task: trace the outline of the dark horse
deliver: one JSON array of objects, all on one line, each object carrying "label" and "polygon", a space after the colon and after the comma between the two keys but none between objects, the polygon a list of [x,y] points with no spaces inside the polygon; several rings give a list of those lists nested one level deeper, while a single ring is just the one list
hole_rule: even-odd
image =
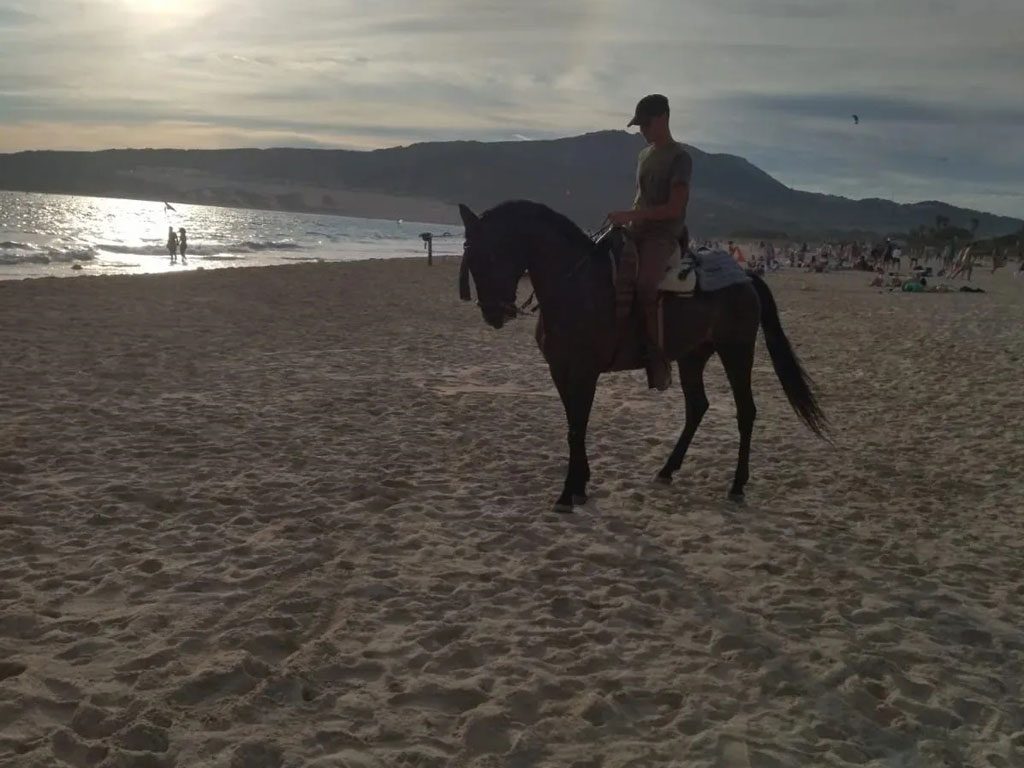
[{"label": "dark horse", "polygon": [[[567,415],[570,455],[567,476],[555,509],[567,511],[586,502],[590,472],[585,444],[587,427],[599,375],[609,370],[642,369],[644,360],[633,324],[626,328],[616,318],[612,266],[608,258],[598,256],[594,242],[567,218],[542,205],[526,201],[508,201],[477,217],[467,206],[459,205],[467,236],[460,274],[460,296],[470,301],[470,275],[475,283],[483,320],[497,329],[520,313],[515,301],[520,278],[528,272],[542,313],[537,337]],[[691,297],[667,296],[663,302],[666,354],[677,362],[687,407],[684,431],[656,479],[667,484],[681,463],[708,405],[703,384],[703,367],[715,352],[721,358],[735,398],[740,437],[739,459],[729,497],[741,501],[747,480],[751,437],[756,411],[750,385],[757,328],[762,324],[770,356],[787,398],[803,422],[820,437],[828,427],[810,384],[782,329],[775,301],[766,283],[754,275],[751,281]]]}]

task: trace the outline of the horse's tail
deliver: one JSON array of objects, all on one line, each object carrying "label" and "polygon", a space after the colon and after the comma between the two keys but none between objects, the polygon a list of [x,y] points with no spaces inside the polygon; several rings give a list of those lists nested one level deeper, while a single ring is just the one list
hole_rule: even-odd
[{"label": "horse's tail", "polygon": [[813,388],[813,381],[801,365],[782,328],[775,300],[767,284],[757,274],[749,274],[761,303],[761,322],[772,363],[789,402],[801,420],[819,437],[828,440],[829,424],[817,401]]}]

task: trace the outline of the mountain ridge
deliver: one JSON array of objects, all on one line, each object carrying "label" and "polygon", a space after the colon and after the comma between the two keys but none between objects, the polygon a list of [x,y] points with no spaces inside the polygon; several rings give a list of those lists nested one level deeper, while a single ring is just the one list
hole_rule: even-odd
[{"label": "mountain ridge", "polygon": [[[367,151],[287,148],[194,150],[170,149],[111,149],[94,152],[32,151],[0,155],[0,188],[8,190],[133,197],[175,201],[457,223],[456,203],[464,202],[478,211],[512,198],[536,199],[568,215],[584,228],[595,228],[608,210],[628,207],[633,196],[636,155],[644,140],[623,131],[602,131],[558,139],[505,142],[461,140],[422,143]],[[1021,220],[931,201],[902,204],[880,198],[854,199],[790,188],[740,155],[711,153],[686,145],[694,159],[694,177],[688,221],[696,236],[728,235],[847,236],[882,235],[934,224],[939,215],[966,229],[977,218],[979,235],[1006,235],[1024,227]]]}]

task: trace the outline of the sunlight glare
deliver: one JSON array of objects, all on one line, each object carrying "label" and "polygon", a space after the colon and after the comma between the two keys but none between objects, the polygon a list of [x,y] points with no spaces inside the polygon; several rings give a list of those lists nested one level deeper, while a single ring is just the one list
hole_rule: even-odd
[{"label": "sunlight glare", "polygon": [[178,18],[190,15],[195,15],[199,10],[200,3],[195,0],[121,0],[129,10],[152,17],[171,18]]}]

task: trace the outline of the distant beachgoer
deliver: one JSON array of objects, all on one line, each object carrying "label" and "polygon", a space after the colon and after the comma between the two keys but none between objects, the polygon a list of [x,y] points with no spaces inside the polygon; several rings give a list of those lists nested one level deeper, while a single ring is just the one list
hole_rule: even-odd
[{"label": "distant beachgoer", "polygon": [[999,247],[995,247],[992,256],[992,266],[991,273],[994,274],[996,270],[1004,266],[1005,266],[1007,260]]},{"label": "distant beachgoer", "polygon": [[968,246],[960,251],[959,255],[955,259],[953,268],[947,276],[951,279],[963,277],[968,281],[971,281],[975,259],[972,246]]},{"label": "distant beachgoer", "polygon": [[187,240],[186,230],[183,228],[179,228],[178,239],[178,245],[182,262],[186,262]]},{"label": "distant beachgoer", "polygon": [[927,281],[925,277],[922,276],[917,278],[913,278],[903,282],[901,290],[904,292],[923,292],[927,290]]},{"label": "distant beachgoer", "polygon": [[886,270],[889,270],[893,261],[895,247],[890,238],[886,238],[882,250],[881,261]]},{"label": "distant beachgoer", "polygon": [[168,234],[168,238],[166,246],[170,255],[171,263],[176,263],[176,260],[178,248],[178,238],[173,229],[173,227],[169,227]]},{"label": "distant beachgoer", "polygon": [[728,241],[728,252],[738,264],[743,265],[747,262],[744,254],[740,247],[732,241]]}]

